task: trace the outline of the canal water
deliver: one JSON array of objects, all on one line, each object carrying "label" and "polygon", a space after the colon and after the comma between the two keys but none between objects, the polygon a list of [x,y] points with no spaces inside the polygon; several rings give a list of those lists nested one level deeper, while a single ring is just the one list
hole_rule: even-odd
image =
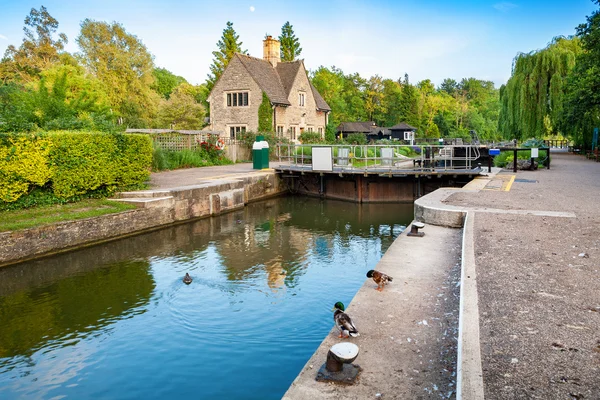
[{"label": "canal water", "polygon": [[[358,204],[298,197],[284,197],[249,205],[244,209],[218,217],[196,221],[36,261],[0,268],[0,399],[57,399],[153,399],[176,398],[215,399],[279,399],[333,326],[331,308],[339,300],[347,305],[364,282],[366,271],[373,268],[384,253],[413,217],[413,204]],[[194,281],[186,286],[181,280],[187,271]]]}]

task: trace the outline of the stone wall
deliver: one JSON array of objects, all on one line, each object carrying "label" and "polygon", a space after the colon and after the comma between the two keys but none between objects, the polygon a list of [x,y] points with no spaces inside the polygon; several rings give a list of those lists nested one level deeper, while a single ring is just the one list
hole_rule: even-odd
[{"label": "stone wall", "polygon": [[[314,132],[318,132],[318,128],[322,128],[324,133],[326,125],[325,113],[316,110],[317,106],[311,89],[306,71],[303,64],[301,64],[288,97],[288,100],[292,105],[288,107],[278,107],[276,118],[278,125],[284,125],[284,133],[287,133],[290,127],[296,126],[296,138],[300,137],[300,127],[307,131],[310,126]],[[305,102],[303,107],[299,105],[299,93],[305,93]]]},{"label": "stone wall", "polygon": [[225,179],[199,185],[168,190],[131,192],[140,196],[121,200],[137,204],[139,208],[134,210],[76,221],[58,223],[48,226],[0,233],[0,266],[55,253],[67,251],[71,249],[142,232],[151,229],[155,229],[175,223],[220,214],[243,207],[248,203],[280,195],[286,190],[286,186],[281,184],[278,175],[272,172],[266,172],[237,179]]},{"label": "stone wall", "polygon": [[[262,101],[262,91],[254,80],[248,73],[242,63],[237,57],[233,57],[220,78],[215,85],[210,95],[210,114],[212,130],[220,132],[222,136],[229,137],[230,135],[229,127],[232,125],[245,125],[247,131],[257,132],[258,128],[258,109]],[[231,92],[242,92],[248,90],[248,106],[236,107],[228,107],[226,100],[226,93]]]}]

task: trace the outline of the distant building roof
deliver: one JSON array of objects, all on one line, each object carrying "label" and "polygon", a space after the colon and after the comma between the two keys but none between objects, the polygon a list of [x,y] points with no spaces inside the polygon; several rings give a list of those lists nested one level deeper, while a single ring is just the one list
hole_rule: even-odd
[{"label": "distant building roof", "polygon": [[394,130],[405,130],[403,131],[410,130],[415,130],[416,132],[417,128],[412,126],[411,126],[404,122],[399,123],[387,129]]},{"label": "distant building roof", "polygon": [[365,121],[361,122],[341,122],[337,129],[338,132],[353,133],[369,133],[375,128],[377,128],[375,122],[371,121]]}]

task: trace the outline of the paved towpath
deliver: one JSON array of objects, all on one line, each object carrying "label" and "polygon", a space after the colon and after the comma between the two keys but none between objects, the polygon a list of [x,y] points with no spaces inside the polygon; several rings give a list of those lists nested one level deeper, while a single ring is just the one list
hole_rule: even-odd
[{"label": "paved towpath", "polygon": [[600,163],[569,153],[555,153],[550,170],[520,171],[515,175],[510,171],[503,171],[497,176],[515,176],[509,191],[486,186],[481,191],[458,191],[443,201],[449,206],[473,210],[474,241],[474,262],[476,267],[480,333],[482,382],[486,399],[600,399],[600,228]]}]

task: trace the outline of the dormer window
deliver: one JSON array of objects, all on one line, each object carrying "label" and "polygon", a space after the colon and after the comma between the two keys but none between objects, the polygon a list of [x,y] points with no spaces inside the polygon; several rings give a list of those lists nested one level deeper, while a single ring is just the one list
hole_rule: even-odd
[{"label": "dormer window", "polygon": [[305,105],[305,93],[299,93],[299,105],[300,107],[304,107]]},{"label": "dormer window", "polygon": [[234,93],[227,93],[227,106],[229,107],[233,107],[248,106],[248,92],[236,92]]}]

